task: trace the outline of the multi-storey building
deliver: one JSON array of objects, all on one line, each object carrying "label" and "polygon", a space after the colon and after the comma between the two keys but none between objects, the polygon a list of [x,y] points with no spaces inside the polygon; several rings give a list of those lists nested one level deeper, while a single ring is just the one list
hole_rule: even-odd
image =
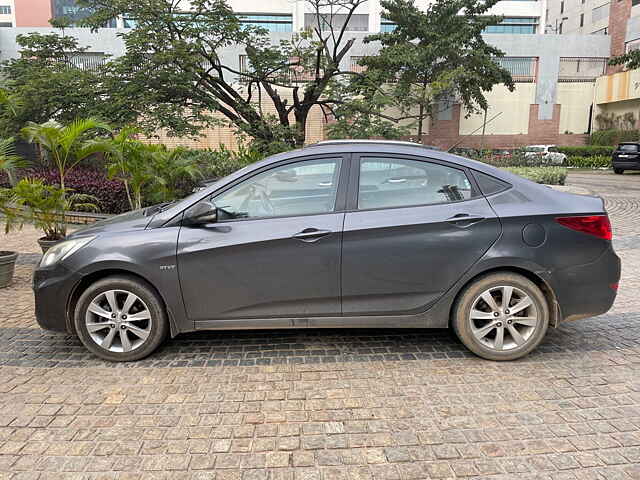
[{"label": "multi-storey building", "polygon": [[[229,0],[230,5],[246,23],[255,24],[276,32],[290,32],[302,29],[314,23],[314,15],[304,0],[267,0],[263,2],[257,2],[253,0]],[[46,27],[50,18],[63,16],[72,19],[80,19],[89,12],[78,6],[75,0],[0,0],[0,21],[4,27]],[[505,0],[499,2],[491,13],[505,16],[501,25],[490,27],[488,33],[530,34],[535,33],[544,33],[542,22],[547,0]],[[377,32],[392,29],[394,25],[381,16],[381,8],[379,0],[369,0],[363,4],[351,18],[349,22],[349,29],[353,31]],[[126,28],[132,25],[133,19],[120,18],[105,26],[115,28]],[[430,0],[418,0],[417,4],[426,7]],[[339,12],[334,18],[334,23],[341,21]]]},{"label": "multi-storey building", "polygon": [[[610,50],[610,37],[602,35],[574,36],[544,35],[544,16],[547,6],[546,0],[508,0],[497,3],[493,13],[505,15],[502,24],[487,28],[485,39],[504,51],[507,56],[496,60],[511,72],[516,84],[515,91],[509,92],[504,86],[496,86],[486,95],[490,106],[486,113],[469,115],[458,105],[440,109],[426,128],[424,142],[447,147],[457,143],[463,146],[511,147],[535,143],[556,143],[571,144],[582,143],[591,127],[595,80],[603,73]],[[261,26],[268,30],[274,43],[287,37],[317,21],[305,0],[267,0],[261,3],[250,0],[228,0],[242,22]],[[64,16],[74,20],[86,15],[72,0],[14,0],[15,8],[15,28],[0,28],[0,60],[20,55],[15,40],[16,34],[34,31],[52,31],[45,17]],[[73,60],[83,68],[90,68],[107,55],[118,56],[124,52],[123,40],[116,35],[135,25],[135,18],[118,18],[95,33],[85,28],[65,28],[65,34],[77,37],[81,45],[89,47],[88,51]],[[393,29],[394,25],[382,16],[379,0],[370,0],[359,7],[347,25],[348,35],[356,41],[340,69],[358,70],[357,62],[362,56],[375,54],[378,47],[374,44],[361,42],[368,33]],[[214,146],[220,142],[234,145],[234,130],[220,127],[209,131],[205,138],[188,142],[193,146]],[[311,141],[323,138],[326,118],[318,108],[311,116],[307,138]],[[246,53],[238,47],[225,50],[225,62],[239,72],[246,66]],[[25,3],[42,5],[36,10],[20,10]],[[334,27],[342,21],[339,13],[333,16]],[[416,0],[425,7],[428,0]]]}]

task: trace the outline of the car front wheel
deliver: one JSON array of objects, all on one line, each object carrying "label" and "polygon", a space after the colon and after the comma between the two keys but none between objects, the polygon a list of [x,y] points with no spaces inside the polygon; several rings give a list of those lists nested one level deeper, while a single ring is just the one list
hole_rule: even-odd
[{"label": "car front wheel", "polygon": [[614,168],[613,170],[615,174],[623,174],[624,172],[624,170],[619,168]]},{"label": "car front wheel", "polygon": [[150,285],[143,281],[132,277],[117,276],[105,278],[94,283],[80,296],[76,306],[74,318],[75,327],[80,339],[87,349],[106,360],[120,362],[138,360],[151,354],[161,343],[167,335],[168,323],[164,306],[158,295]]},{"label": "car front wheel", "polygon": [[455,332],[465,346],[482,358],[499,361],[512,360],[525,356],[539,345],[547,331],[549,320],[549,309],[546,299],[540,289],[528,279],[518,274],[507,272],[500,272],[479,278],[461,292],[454,306],[452,322]]}]

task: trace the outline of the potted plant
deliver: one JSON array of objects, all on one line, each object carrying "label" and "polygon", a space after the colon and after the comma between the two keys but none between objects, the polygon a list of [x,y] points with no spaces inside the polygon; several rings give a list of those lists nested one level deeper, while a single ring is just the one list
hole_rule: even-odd
[{"label": "potted plant", "polygon": [[[26,162],[19,156],[15,154],[13,137],[0,141],[0,172],[6,173],[10,184],[13,185],[15,181],[14,173],[15,169],[26,165]],[[18,255],[17,252],[0,250],[0,288],[10,285],[12,281],[15,269],[15,264]],[[0,192],[0,213],[2,213],[2,208],[11,198],[10,189],[3,189]]]},{"label": "potted plant", "polygon": [[43,230],[44,236],[37,240],[43,253],[44,253],[53,245],[64,239],[67,232],[67,226],[65,220],[65,212],[71,210],[98,211],[94,202],[96,197],[83,194],[73,194],[70,190],[44,184],[42,180],[36,179],[21,179],[10,191],[10,197],[4,200],[3,212],[5,216],[5,229],[7,233],[14,229],[21,229],[25,223],[31,223],[37,228]]}]

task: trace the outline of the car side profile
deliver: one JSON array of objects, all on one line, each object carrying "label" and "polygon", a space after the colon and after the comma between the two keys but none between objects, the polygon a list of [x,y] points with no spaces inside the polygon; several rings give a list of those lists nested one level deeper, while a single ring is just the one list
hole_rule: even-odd
[{"label": "car side profile", "polygon": [[549,326],[606,312],[615,300],[621,264],[611,245],[611,227],[601,198],[559,192],[482,163],[405,142],[371,141],[330,141],[273,156],[249,166],[177,202],[127,213],[75,232],[44,255],[33,276],[37,319],[42,328],[76,334],[89,350],[108,361],[131,361],[150,355],[167,337],[198,330],[364,327],[421,328],[452,328],[470,351],[490,360],[512,360],[526,355],[542,341]]},{"label": "car side profile", "polygon": [[554,145],[532,145],[526,147],[524,151],[525,158],[531,160],[540,159],[544,162],[551,165],[562,165],[567,160],[567,156],[559,151],[558,147]]}]

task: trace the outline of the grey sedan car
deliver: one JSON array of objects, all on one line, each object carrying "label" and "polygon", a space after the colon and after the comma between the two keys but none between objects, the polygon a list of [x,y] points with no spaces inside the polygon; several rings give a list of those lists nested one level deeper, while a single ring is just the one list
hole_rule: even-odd
[{"label": "grey sedan car", "polygon": [[363,327],[451,327],[469,350],[489,360],[512,360],[527,354],[541,342],[549,326],[606,312],[615,300],[620,274],[620,261],[612,249],[610,223],[601,198],[559,192],[479,162],[403,142],[333,141],[273,156],[239,171],[178,202],[124,214],[72,234],[45,255],[34,275],[37,321],[45,329],[75,333],[89,350],[109,361],[132,361],[149,355],[169,336],[200,330]]}]

